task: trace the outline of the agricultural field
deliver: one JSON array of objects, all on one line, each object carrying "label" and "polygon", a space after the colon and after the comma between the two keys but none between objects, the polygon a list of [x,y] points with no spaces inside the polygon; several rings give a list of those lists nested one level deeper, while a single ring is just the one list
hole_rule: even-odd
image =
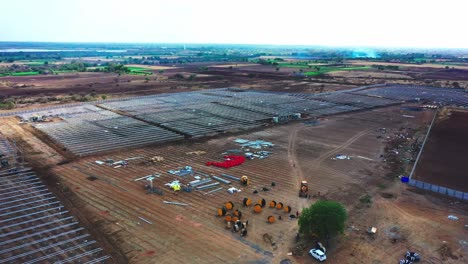
[{"label": "agricultural field", "polygon": [[151,70],[152,69],[150,69],[143,67],[128,66],[127,68],[130,70],[130,74],[141,75],[149,75],[153,74]]},{"label": "agricultural field", "polygon": [[20,72],[4,73],[0,74],[0,77],[9,76],[26,76],[35,75],[39,75],[39,72],[35,71],[27,71],[25,72]]},{"label": "agricultural field", "polygon": [[468,147],[468,141],[466,141],[466,134],[468,131],[468,126],[466,121],[468,117],[468,112],[463,110],[449,109],[439,114],[432,129],[413,177],[415,179],[464,192],[468,192],[468,182],[466,178],[467,165],[464,161],[464,152]]}]

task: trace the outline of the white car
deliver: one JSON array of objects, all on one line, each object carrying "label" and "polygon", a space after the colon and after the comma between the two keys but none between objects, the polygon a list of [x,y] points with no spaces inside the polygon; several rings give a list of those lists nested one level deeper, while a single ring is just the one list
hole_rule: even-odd
[{"label": "white car", "polygon": [[322,262],[326,260],[326,256],[324,252],[319,249],[314,249],[316,248],[309,250],[309,254],[317,260],[321,262]]}]

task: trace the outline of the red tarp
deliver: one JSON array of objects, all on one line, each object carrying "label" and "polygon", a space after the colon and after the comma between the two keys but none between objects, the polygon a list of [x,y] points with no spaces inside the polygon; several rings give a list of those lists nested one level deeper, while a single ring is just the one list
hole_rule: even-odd
[{"label": "red tarp", "polygon": [[207,166],[211,166],[211,165],[224,168],[229,168],[235,166],[241,165],[245,161],[245,157],[244,156],[228,155],[226,156],[224,156],[225,161],[223,162],[215,162],[211,161],[206,163]]}]

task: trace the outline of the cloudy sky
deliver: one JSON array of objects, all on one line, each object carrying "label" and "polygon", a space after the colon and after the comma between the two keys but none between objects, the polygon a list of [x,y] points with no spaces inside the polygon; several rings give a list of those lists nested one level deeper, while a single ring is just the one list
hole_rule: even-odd
[{"label": "cloudy sky", "polygon": [[0,41],[49,41],[72,42],[140,42],[179,43],[289,44],[347,46],[423,47],[468,48],[468,0],[286,0],[233,0],[229,1],[217,0],[53,0],[0,0],[1,13],[0,18]]}]

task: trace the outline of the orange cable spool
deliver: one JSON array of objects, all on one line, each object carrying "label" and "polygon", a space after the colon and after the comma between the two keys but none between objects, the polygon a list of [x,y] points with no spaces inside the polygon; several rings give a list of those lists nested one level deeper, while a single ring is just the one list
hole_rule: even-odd
[{"label": "orange cable spool", "polygon": [[274,216],[268,216],[267,220],[269,224],[270,223],[274,223],[276,219],[275,218]]},{"label": "orange cable spool", "polygon": [[253,201],[249,198],[244,198],[243,203],[244,206],[250,206],[252,202]]},{"label": "orange cable spool", "polygon": [[231,215],[229,214],[228,213],[225,217],[225,221],[228,222],[230,222],[232,219]]},{"label": "orange cable spool", "polygon": [[262,211],[262,208],[260,204],[256,204],[254,207],[254,212],[259,213]]},{"label": "orange cable spool", "polygon": [[234,206],[234,204],[230,201],[226,203],[225,202],[225,206],[227,210],[231,210]]}]

